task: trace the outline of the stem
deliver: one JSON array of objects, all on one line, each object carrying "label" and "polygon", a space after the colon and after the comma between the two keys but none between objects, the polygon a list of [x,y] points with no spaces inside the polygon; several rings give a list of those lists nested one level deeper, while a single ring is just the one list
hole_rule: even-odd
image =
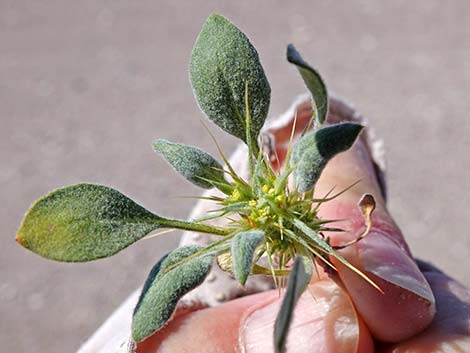
[{"label": "stem", "polygon": [[198,223],[187,221],[172,219],[161,218],[156,221],[162,226],[169,228],[181,229],[185,230],[205,233],[219,235],[227,235],[231,233],[231,230],[217,227],[205,224]]}]

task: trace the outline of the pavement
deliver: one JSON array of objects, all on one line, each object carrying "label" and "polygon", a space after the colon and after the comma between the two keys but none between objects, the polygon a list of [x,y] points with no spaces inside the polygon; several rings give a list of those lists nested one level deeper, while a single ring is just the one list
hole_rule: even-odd
[{"label": "pavement", "polygon": [[[470,90],[470,4],[466,1],[379,1],[357,0],[345,2],[307,1],[85,1],[78,2],[1,0],[0,5],[0,222],[0,344],[2,352],[73,352],[145,277],[156,260],[179,241],[176,234],[138,243],[112,258],[84,264],[63,264],[45,260],[17,246],[13,237],[24,213],[33,201],[54,188],[84,181],[112,185],[152,210],[176,217],[185,217],[195,202],[177,196],[198,194],[198,190],[178,177],[151,151],[151,141],[158,137],[197,145],[216,154],[215,148],[199,122],[203,118],[193,98],[187,71],[191,48],[205,18],[212,12],[223,13],[248,34],[257,48],[273,91],[270,116],[279,115],[304,88],[294,68],[285,62],[285,44],[292,42],[323,74],[331,90],[350,101],[364,114],[385,142],[388,166],[389,207],[406,236],[416,256],[430,261],[469,285],[470,252],[468,203],[470,199],[469,170],[470,133],[468,94]],[[211,126],[224,150],[229,153],[238,142]]]}]

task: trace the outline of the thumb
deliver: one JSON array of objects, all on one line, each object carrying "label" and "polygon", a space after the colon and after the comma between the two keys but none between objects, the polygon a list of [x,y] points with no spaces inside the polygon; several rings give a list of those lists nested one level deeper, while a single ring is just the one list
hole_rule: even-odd
[{"label": "thumb", "polygon": [[[250,353],[261,353],[274,352],[273,333],[275,321],[282,299],[277,290],[273,290],[233,300],[220,306],[208,308],[176,316],[166,327],[137,346],[137,353],[166,352],[227,352],[240,351]],[[287,339],[286,348],[289,353],[297,353],[310,352],[314,346],[316,353],[333,353],[337,352],[348,353],[373,353],[373,342],[364,324],[357,314],[345,290],[329,279],[323,279],[311,284],[298,301]]]},{"label": "thumb", "polygon": [[[432,321],[435,311],[435,302],[430,286],[414,261],[401,232],[389,214],[376,175],[365,137],[361,136],[350,150],[335,157],[325,169],[315,189],[316,197],[321,197],[334,186],[340,191],[360,179],[359,184],[352,189],[330,202],[324,203],[320,209],[320,216],[325,219],[347,219],[334,225],[347,230],[345,233],[329,233],[332,245],[341,245],[357,238],[364,228],[363,216],[357,206],[357,202],[365,192],[372,194],[378,203],[372,218],[372,227],[368,236],[357,243],[339,251],[349,262],[362,271],[382,288],[383,294],[378,291],[356,274],[334,259],[332,261],[338,269],[338,274],[348,291],[357,309],[375,338],[380,340],[396,342],[407,338],[421,331]],[[353,114],[347,114],[347,109],[338,109],[339,102],[333,102],[330,118],[348,120]]]}]

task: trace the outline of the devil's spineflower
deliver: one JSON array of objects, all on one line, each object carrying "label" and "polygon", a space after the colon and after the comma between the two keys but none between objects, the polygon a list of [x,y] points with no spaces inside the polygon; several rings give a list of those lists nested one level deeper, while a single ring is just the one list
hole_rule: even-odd
[{"label": "devil's spineflower", "polygon": [[[325,125],[328,109],[328,95],[326,86],[318,73],[305,61],[291,44],[287,49],[287,60],[296,66],[312,95],[313,112],[310,126],[295,143],[291,137],[283,168],[274,170],[259,143],[259,134],[267,116],[270,103],[270,87],[256,51],[246,36],[224,17],[214,14],[208,18],[195,44],[190,60],[190,78],[198,104],[207,117],[224,130],[246,143],[248,150],[249,177],[245,180],[237,174],[219,148],[222,163],[200,148],[159,139],[153,143],[154,149],[180,174],[199,187],[220,190],[219,194],[203,198],[214,202],[214,209],[201,219],[190,221],[171,219],[150,212],[116,190],[101,185],[81,184],[58,189],[38,200],[27,213],[17,233],[17,243],[48,259],[70,262],[84,262],[110,256],[159,229],[182,229],[216,235],[220,238],[206,247],[187,246],[172,251],[157,263],[149,274],[133,314],[132,337],[135,342],[141,341],[161,328],[171,317],[180,298],[202,283],[216,261],[223,270],[232,272],[242,286],[250,275],[271,275],[277,285],[290,276],[285,298],[276,322],[274,335],[276,351],[283,351],[294,303],[306,287],[318,263],[335,269],[329,258],[335,258],[380,290],[370,279],[341,256],[337,250],[360,240],[369,232],[375,201],[371,195],[365,194],[358,204],[364,214],[366,229],[355,241],[336,247],[330,245],[326,232],[343,230],[334,227],[335,220],[321,219],[317,214],[321,206],[349,189],[319,198],[314,197],[315,184],[329,160],[337,154],[350,148],[362,130],[362,126],[353,122]],[[220,219],[216,227],[209,222],[214,219]]]}]

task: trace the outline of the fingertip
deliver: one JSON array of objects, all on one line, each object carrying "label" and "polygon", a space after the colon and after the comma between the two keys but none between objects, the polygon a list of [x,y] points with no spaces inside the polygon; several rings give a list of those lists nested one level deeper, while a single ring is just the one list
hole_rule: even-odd
[{"label": "fingertip", "polygon": [[[364,281],[353,274],[347,269],[340,269],[340,276],[352,299],[358,311],[374,337],[380,341],[391,342],[398,342],[417,334],[426,328],[432,321],[435,311],[435,305],[433,301],[427,300],[411,291],[384,280],[370,272],[364,271],[368,277],[382,289],[384,293],[381,293]],[[343,266],[339,264],[338,267]]]},{"label": "fingertip", "polygon": [[395,237],[387,234],[392,228],[386,227],[387,231],[380,230],[376,225],[369,235],[358,243],[341,251],[341,253],[350,263],[361,271],[382,289],[383,293],[379,292],[368,283],[341,263],[333,259],[334,263],[338,269],[339,276],[347,289],[356,307],[376,339],[395,343],[418,333],[430,324],[435,313],[435,300],[430,286],[414,261],[405,248],[395,241]]},{"label": "fingertip", "polygon": [[[430,324],[435,313],[435,301],[431,288],[411,256],[407,245],[400,231],[387,212],[385,206],[379,206],[372,218],[372,226],[369,234],[357,243],[339,251],[350,263],[364,273],[378,285],[385,293],[380,293],[362,278],[353,272],[339,261],[332,259],[333,263],[337,268],[341,279],[350,294],[355,305],[375,338],[385,341],[396,342],[407,338],[421,331]],[[354,201],[349,198],[344,198],[325,205],[322,211],[322,217],[330,219],[347,219],[338,226],[349,231],[341,234],[331,234],[331,245],[341,245],[356,238],[364,229],[364,220]]]}]

